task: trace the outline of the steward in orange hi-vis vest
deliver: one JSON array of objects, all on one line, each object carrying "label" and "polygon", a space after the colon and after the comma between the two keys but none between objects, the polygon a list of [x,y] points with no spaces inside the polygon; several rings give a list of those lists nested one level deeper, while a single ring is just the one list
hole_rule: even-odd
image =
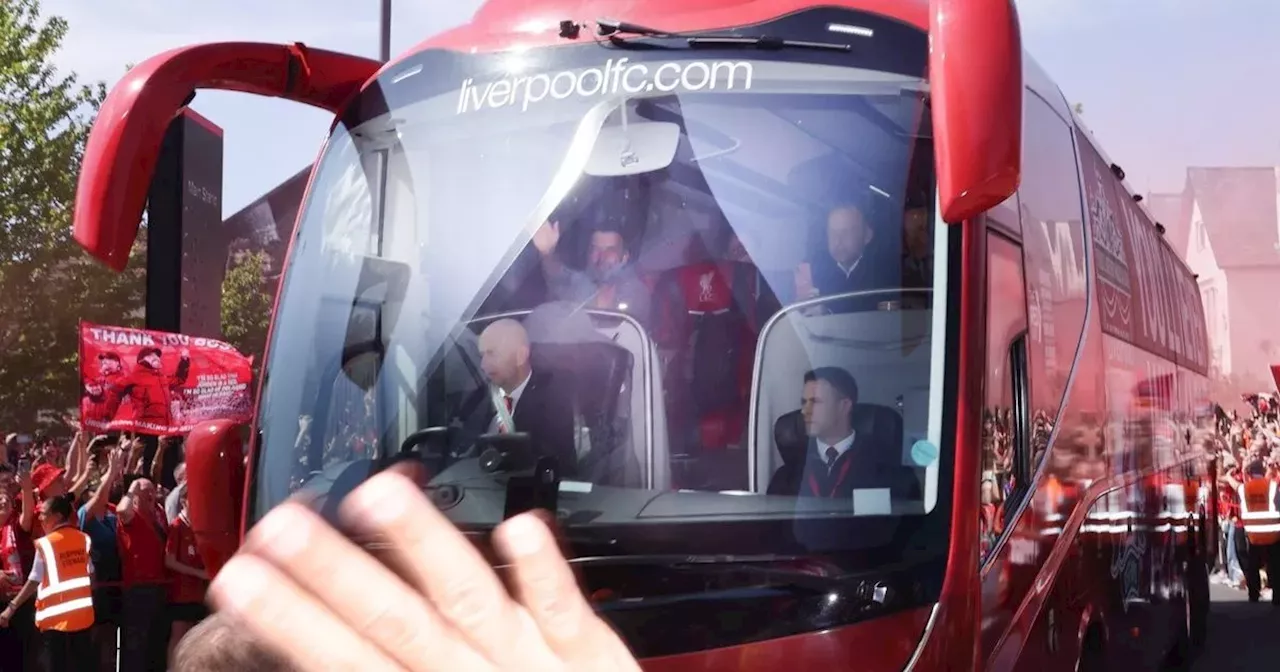
[{"label": "steward in orange hi-vis vest", "polygon": [[[1240,487],[1241,519],[1249,545],[1247,562],[1242,562],[1250,601],[1255,602],[1260,600],[1261,584],[1260,570],[1265,566],[1269,577],[1280,577],[1280,542],[1280,514],[1276,504],[1277,486],[1275,482],[1265,477],[1265,466],[1260,462],[1255,461],[1249,465],[1246,471],[1248,478]],[[1280,607],[1280,590],[1273,590],[1272,604]]]},{"label": "steward in orange hi-vis vest", "polygon": [[1253,477],[1240,486],[1241,518],[1244,524],[1246,534],[1251,544],[1259,546],[1268,546],[1280,541],[1280,512],[1276,507],[1277,482],[1265,478]]},{"label": "steward in orange hi-vis vest", "polygon": [[39,629],[49,672],[72,672],[94,668],[91,634],[94,618],[89,537],[75,528],[71,521],[73,512],[72,495],[61,495],[49,498],[41,503],[39,517],[41,527],[50,532],[36,541],[36,557],[27,581],[18,594],[0,614],[0,628],[8,626],[16,611],[34,595],[36,599],[35,625]]},{"label": "steward in orange hi-vis vest", "polygon": [[53,630],[64,632],[74,632],[90,628],[94,622],[89,559],[90,541],[87,535],[69,526],[57,528],[34,544],[45,566],[44,575],[37,590],[35,619],[37,628],[42,631]]}]

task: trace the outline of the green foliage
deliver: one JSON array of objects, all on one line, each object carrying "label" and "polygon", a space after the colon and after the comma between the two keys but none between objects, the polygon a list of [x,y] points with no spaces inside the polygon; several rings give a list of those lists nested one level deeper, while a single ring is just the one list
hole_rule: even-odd
[{"label": "green foliage", "polygon": [[145,249],[136,245],[127,272],[116,275],[87,256],[71,239],[71,225],[78,170],[94,114],[105,95],[104,84],[81,85],[74,74],[57,72],[51,60],[67,34],[67,23],[58,17],[42,18],[38,0],[6,0],[0,3],[0,431],[30,431],[40,426],[55,431],[62,429],[61,416],[78,405],[78,321],[141,326],[145,296]]},{"label": "green foliage", "polygon": [[224,340],[234,345],[241,353],[255,357],[255,377],[261,361],[265,347],[273,303],[273,293],[265,278],[271,262],[269,255],[264,251],[247,251],[236,254],[222,284],[221,309],[222,331]]}]

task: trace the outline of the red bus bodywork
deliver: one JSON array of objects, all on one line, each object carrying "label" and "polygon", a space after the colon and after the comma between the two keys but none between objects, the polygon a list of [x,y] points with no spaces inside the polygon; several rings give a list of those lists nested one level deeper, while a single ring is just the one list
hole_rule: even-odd
[{"label": "red bus bodywork", "polygon": [[[1150,440],[1159,422],[1174,418],[1186,425],[1204,395],[1203,317],[1190,275],[1167,246],[1144,252],[1163,276],[1135,266],[1125,309],[1191,312],[1191,322],[1178,331],[1179,346],[1135,335],[1148,323],[1119,324],[1114,278],[1098,276],[1096,257],[1101,203],[1129,227],[1152,226],[1111,172],[1095,176],[1090,135],[1078,124],[1058,89],[1024,54],[1012,0],[849,0],[827,3],[886,16],[928,31],[940,217],[961,229],[959,389],[954,444],[957,452],[950,553],[939,603],[847,627],[644,661],[650,670],[769,670],[799,666],[859,670],[1075,669],[1089,665],[1097,653],[1144,666],[1195,633],[1207,607],[1206,566],[1217,540],[1207,453],[1191,435],[1166,437],[1178,447],[1160,452]],[[132,245],[165,128],[197,88],[232,90],[285,98],[337,112],[385,66],[363,58],[292,45],[225,43],[180,48],[133,67],[107,98],[89,141],[77,195],[74,236],[91,254],[120,270]],[[559,20],[613,16],[674,32],[739,28],[814,6],[803,0],[664,0],[643,3],[489,0],[469,23],[428,40],[412,49],[491,50],[559,44]],[[1042,347],[1046,323],[1056,326],[1065,370],[1037,370],[1034,356],[1030,379],[1057,381],[1044,389],[1058,400],[1045,406],[1047,459],[1020,485],[1020,502],[993,543],[982,547],[979,517],[986,411],[1007,401],[996,388],[1010,339],[1027,332],[1033,347]],[[213,421],[192,432],[187,445],[193,523],[208,567],[219,568],[241,539],[253,475],[245,476],[240,427]],[[1017,196],[1030,183],[1052,185],[1059,175],[1062,193],[1080,193],[1080,218],[1053,226],[1035,217]],[[1054,113],[1048,120],[1075,149],[1060,155],[1036,154],[1027,106],[1035,103]],[[1127,366],[1171,377],[1158,393],[1123,385],[1141,382],[1107,376]],[[1176,507],[1155,504],[1172,485],[1197,493]],[[1106,192],[1089,198],[1091,183]],[[1134,425],[1131,436],[1113,430]]]}]

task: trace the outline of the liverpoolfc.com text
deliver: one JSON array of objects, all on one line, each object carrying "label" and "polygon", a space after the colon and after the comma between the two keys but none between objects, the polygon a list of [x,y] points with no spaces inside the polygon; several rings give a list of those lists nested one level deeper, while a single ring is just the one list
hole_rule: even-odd
[{"label": "liverpoolfc.com text", "polygon": [[700,61],[670,62],[659,64],[633,63],[624,58],[607,61],[603,66],[576,71],[564,71],[553,74],[542,73],[526,76],[514,77],[478,84],[472,79],[463,80],[456,109],[457,114],[516,106],[527,111],[530,106],[548,99],[563,100],[572,97],[606,96],[620,94],[640,94],[652,92],[679,92],[746,90],[751,89],[753,74],[752,63],[744,61]]}]

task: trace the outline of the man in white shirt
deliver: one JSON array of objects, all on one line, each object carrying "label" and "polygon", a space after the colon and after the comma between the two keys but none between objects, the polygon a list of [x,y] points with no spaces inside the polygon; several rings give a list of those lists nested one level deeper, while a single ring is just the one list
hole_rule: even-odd
[{"label": "man in white shirt", "polygon": [[806,373],[802,397],[801,411],[804,418],[807,432],[810,437],[817,455],[829,471],[854,444],[856,433],[852,426],[852,410],[857,398],[857,384],[853,377],[842,369],[831,367],[823,367]]},{"label": "man in white shirt", "polygon": [[795,494],[808,497],[848,498],[858,488],[893,489],[896,497],[910,498],[913,477],[901,462],[895,441],[900,442],[900,424],[895,428],[890,416],[899,423],[901,418],[885,407],[867,407],[863,413],[874,413],[863,418],[866,423],[861,433],[855,426],[855,409],[858,403],[858,386],[853,376],[840,367],[819,367],[805,374],[800,413],[808,436],[808,444],[801,472],[774,476],[779,482],[769,488],[772,494]]}]

